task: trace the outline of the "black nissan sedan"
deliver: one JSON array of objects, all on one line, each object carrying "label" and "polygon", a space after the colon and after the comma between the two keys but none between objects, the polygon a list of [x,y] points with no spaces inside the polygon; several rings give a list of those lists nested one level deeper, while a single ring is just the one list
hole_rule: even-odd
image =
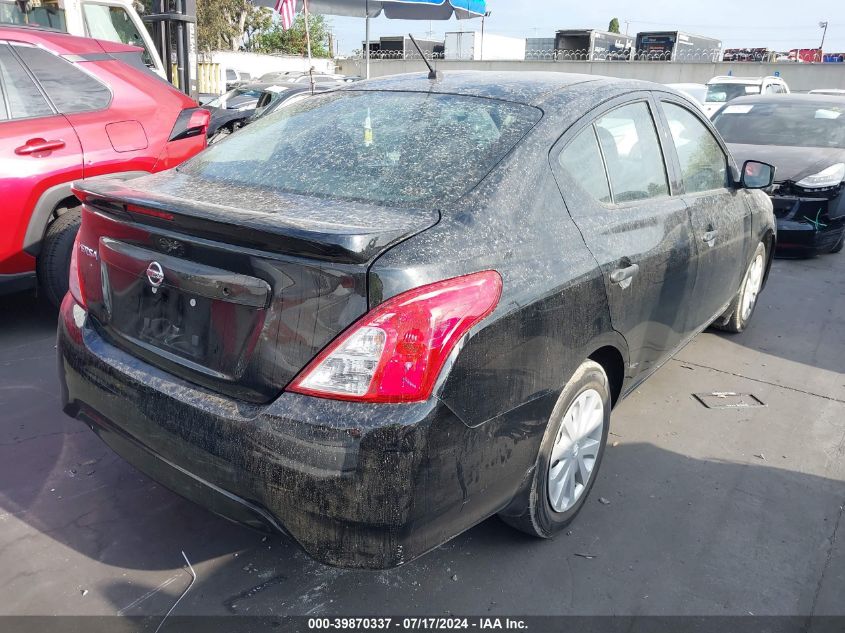
[{"label": "black nissan sedan", "polygon": [[431,80],[419,73],[363,82],[302,101],[257,121],[172,171],[123,182],[102,180],[77,183],[83,218],[73,256],[71,288],[62,305],[57,344],[65,411],[88,425],[120,455],[164,485],[234,520],[287,533],[316,559],[337,566],[383,568],[404,564],[494,514],[534,536],[551,537],[571,521],[583,506],[599,471],[613,407],[694,336],[712,324],[734,333],[747,327],[766,279],[776,238],[771,202],[762,191],[772,180],[772,167],[751,161],[738,170],[719,135],[693,102],[656,84],[556,73],[455,72]]},{"label": "black nissan sedan", "polygon": [[785,95],[740,97],[721,109],[714,117],[714,124],[721,133],[736,159],[750,158],[761,159],[776,166],[776,181],[772,195],[778,230],[778,254],[786,256],[808,256],[841,251],[845,242],[845,96],[791,94]]}]

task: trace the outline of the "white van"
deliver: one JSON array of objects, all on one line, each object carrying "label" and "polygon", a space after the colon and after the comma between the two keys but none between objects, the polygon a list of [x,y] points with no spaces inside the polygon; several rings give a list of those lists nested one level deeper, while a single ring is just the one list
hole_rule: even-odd
[{"label": "white van", "polygon": [[134,45],[144,48],[143,57],[145,64],[162,77],[166,77],[162,61],[155,48],[151,37],[134,7],[132,0],[0,0],[0,24],[13,26],[30,25],[55,29],[75,35]]},{"label": "white van", "polygon": [[790,90],[786,82],[778,76],[752,77],[718,76],[707,81],[707,91],[704,102],[703,108],[708,117],[712,117],[725,103],[740,96],[756,94],[789,94]]}]

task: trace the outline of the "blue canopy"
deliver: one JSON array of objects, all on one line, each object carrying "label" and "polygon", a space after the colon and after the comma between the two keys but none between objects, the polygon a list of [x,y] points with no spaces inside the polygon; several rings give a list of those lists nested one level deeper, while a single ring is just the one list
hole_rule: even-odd
[{"label": "blue canopy", "polygon": [[[452,18],[465,19],[483,17],[486,12],[486,0],[308,0],[308,10],[314,13],[353,17],[378,17],[383,12],[386,18],[395,19],[424,20],[447,20]],[[299,0],[297,10],[302,10],[303,1]]]}]

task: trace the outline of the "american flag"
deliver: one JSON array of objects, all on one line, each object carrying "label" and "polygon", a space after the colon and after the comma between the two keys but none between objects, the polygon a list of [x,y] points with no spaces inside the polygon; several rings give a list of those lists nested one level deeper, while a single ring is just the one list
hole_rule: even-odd
[{"label": "american flag", "polygon": [[279,13],[281,17],[282,28],[286,30],[290,29],[294,21],[297,0],[276,0],[275,11]]}]

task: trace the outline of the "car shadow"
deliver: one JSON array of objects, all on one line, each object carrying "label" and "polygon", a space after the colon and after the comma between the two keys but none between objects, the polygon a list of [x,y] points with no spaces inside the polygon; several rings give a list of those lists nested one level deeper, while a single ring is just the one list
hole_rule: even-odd
[{"label": "car shadow", "polygon": [[[493,517],[401,568],[383,571],[341,570],[316,563],[285,538],[223,531],[211,542],[192,538],[195,523],[168,520],[166,530],[156,531],[156,549],[168,550],[170,563],[178,562],[183,548],[199,577],[178,606],[179,615],[347,615],[472,613],[477,614],[631,614],[655,612],[665,614],[809,614],[845,497],[843,482],[771,466],[696,459],[642,443],[610,447],[597,485],[583,511],[564,533],[551,540],[536,539],[515,531]],[[116,611],[128,615],[162,615],[188,585],[189,573],[183,570],[165,592],[117,577],[101,589]],[[229,554],[204,568],[196,563],[220,554],[229,543]],[[823,590],[836,596],[845,586]],[[137,542],[130,533],[122,537]]]},{"label": "car shadow", "polygon": [[[735,335],[719,333],[726,341],[758,352],[804,365],[840,374],[845,374],[845,348],[843,344],[842,298],[845,294],[845,258],[840,254],[819,256],[813,259],[793,260],[775,259],[767,285],[759,296],[758,304],[749,327],[744,332]],[[715,343],[710,337],[705,336],[695,340],[688,350],[680,352],[679,357],[689,356],[687,351]],[[845,389],[838,397],[845,400]]]},{"label": "car shadow", "polygon": [[[831,449],[830,477],[800,472],[809,466],[788,461],[725,461],[666,450],[646,441],[609,447],[599,478],[584,510],[567,531],[550,541],[532,539],[491,518],[417,560],[393,570],[369,572],[336,569],[314,562],[287,538],[257,533],[222,519],[162,488],[118,458],[83,425],[60,412],[54,350],[55,312],[26,296],[18,296],[19,304],[5,296],[0,314],[0,410],[4,410],[0,457],[0,523],[12,515],[23,524],[94,561],[114,568],[113,576],[96,588],[115,612],[127,615],[164,614],[189,583],[181,552],[185,552],[198,578],[178,607],[177,614],[285,614],[596,613],[809,613],[827,594],[819,579],[825,565],[845,562],[833,549],[835,527],[840,523],[845,494],[841,466],[843,447]],[[821,257],[790,270],[797,262],[777,262],[750,329],[725,341],[824,370],[845,373],[840,339],[826,347],[812,342],[839,317],[831,313],[845,276],[830,273]],[[833,574],[837,596],[845,593],[845,578]],[[804,336],[788,338],[788,328],[804,328]]]}]

